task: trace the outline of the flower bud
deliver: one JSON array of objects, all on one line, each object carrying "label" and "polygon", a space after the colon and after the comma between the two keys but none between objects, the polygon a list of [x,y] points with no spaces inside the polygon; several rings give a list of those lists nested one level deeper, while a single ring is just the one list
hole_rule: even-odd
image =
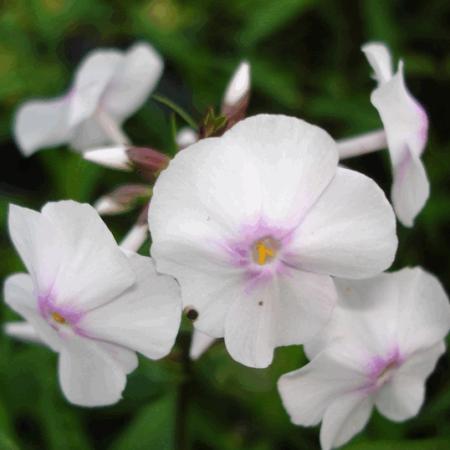
[{"label": "flower bud", "polygon": [[168,156],[154,149],[145,147],[130,147],[125,151],[131,164],[144,178],[153,180],[162,170],[166,168],[170,160]]},{"label": "flower bud", "polygon": [[148,185],[134,184],[121,186],[104,196],[100,197],[94,205],[99,214],[104,215],[109,215],[120,214],[128,211],[133,208],[142,201],[147,201],[152,193],[152,189]]},{"label": "flower bud", "polygon": [[83,154],[84,159],[105,167],[126,171],[131,171],[129,159],[126,152],[128,147],[124,146],[116,146],[114,147],[109,147],[99,148],[88,151]]}]

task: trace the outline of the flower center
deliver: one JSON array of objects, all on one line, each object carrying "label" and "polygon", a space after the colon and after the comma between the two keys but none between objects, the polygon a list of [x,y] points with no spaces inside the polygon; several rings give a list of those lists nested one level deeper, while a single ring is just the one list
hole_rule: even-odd
[{"label": "flower center", "polygon": [[60,314],[57,312],[52,312],[51,315],[52,319],[59,324],[61,324],[62,325],[67,323],[66,319]]},{"label": "flower center", "polygon": [[278,241],[270,237],[266,237],[255,242],[252,247],[252,257],[254,261],[259,265],[264,265],[273,261],[276,257],[280,246]]}]

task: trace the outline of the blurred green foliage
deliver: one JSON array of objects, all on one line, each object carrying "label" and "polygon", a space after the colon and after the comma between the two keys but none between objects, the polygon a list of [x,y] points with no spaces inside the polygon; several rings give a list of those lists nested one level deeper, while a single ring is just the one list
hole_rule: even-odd
[{"label": "blurred green foliage", "polygon": [[[14,202],[38,209],[45,201],[66,198],[90,201],[131,177],[89,164],[66,149],[47,150],[27,159],[22,158],[11,139],[13,112],[20,102],[31,97],[59,95],[69,84],[75,66],[90,49],[102,46],[126,47],[137,39],[150,41],[163,55],[167,68],[157,90],[199,118],[210,105],[218,105],[230,74],[242,57],[251,61],[253,88],[250,113],[266,112],[292,114],[323,126],[336,138],[380,127],[380,121],[368,98],[373,85],[369,68],[360,50],[361,43],[374,39],[388,42],[396,56],[405,59],[408,86],[426,107],[431,117],[430,142],[424,158],[432,184],[432,197],[412,230],[399,227],[400,247],[395,267],[420,264],[437,275],[448,288],[450,279],[450,259],[448,255],[450,228],[450,142],[448,129],[450,74],[450,3],[446,0],[413,1],[367,0],[358,1],[268,0],[191,0],[112,0],[20,0],[0,2],[0,144],[2,153],[0,195],[0,277],[23,268],[6,235],[7,203]],[[276,380],[281,374],[299,367],[305,360],[301,349],[294,347],[278,349],[273,366],[265,370],[248,369],[231,360],[220,342],[191,367],[188,379],[180,369],[180,343],[167,360],[156,362],[141,360],[140,368],[130,377],[123,401],[114,407],[89,410],[72,406],[65,401],[57,385],[56,356],[44,347],[16,342],[0,334],[0,450],[109,449],[113,450],[174,449],[179,386],[183,386],[188,405],[185,417],[190,448],[201,450],[263,450],[318,449],[318,429],[304,429],[291,425],[276,393]],[[418,417],[397,425],[375,414],[365,431],[347,445],[348,450],[444,450],[450,448],[450,359],[444,355],[428,383],[426,403]],[[150,144],[168,152],[172,150],[171,116],[166,108],[150,100],[126,125],[126,130],[137,144]],[[388,193],[391,179],[387,158],[380,153],[347,162],[375,178]],[[107,220],[118,239],[133,222],[132,216]],[[3,305],[0,309],[2,323],[17,317]]]}]

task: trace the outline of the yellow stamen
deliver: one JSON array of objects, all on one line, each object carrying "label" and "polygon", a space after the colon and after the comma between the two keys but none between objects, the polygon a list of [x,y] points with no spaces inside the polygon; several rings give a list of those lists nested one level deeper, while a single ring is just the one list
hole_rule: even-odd
[{"label": "yellow stamen", "polygon": [[65,324],[66,322],[65,318],[60,314],[57,312],[53,312],[51,315],[52,319],[56,322],[60,324]]},{"label": "yellow stamen", "polygon": [[270,237],[266,237],[266,238],[259,240],[254,244],[252,252],[253,256],[253,260],[259,265],[264,265],[271,261],[276,257],[279,247],[279,243],[274,239]]}]

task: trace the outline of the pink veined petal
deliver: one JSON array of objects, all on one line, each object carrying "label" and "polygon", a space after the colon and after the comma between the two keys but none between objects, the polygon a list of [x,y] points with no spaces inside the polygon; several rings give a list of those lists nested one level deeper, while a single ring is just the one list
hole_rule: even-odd
[{"label": "pink veined petal", "polygon": [[373,91],[371,98],[372,103],[379,113],[387,135],[388,146],[393,167],[396,167],[402,160],[406,147],[417,156],[421,155],[426,145],[428,133],[428,118],[423,108],[410,93],[405,85],[403,71],[403,64],[400,62],[398,71],[388,82],[384,83]]},{"label": "pink veined petal", "polygon": [[375,78],[379,84],[385,83],[391,79],[393,74],[392,63],[392,59],[389,50],[385,44],[376,42],[365,44],[362,48],[362,50],[365,54],[371,66],[375,73]]},{"label": "pink veined petal", "polygon": [[318,425],[328,407],[343,395],[356,390],[365,383],[365,376],[359,369],[359,362],[353,359],[352,352],[348,353],[337,346],[333,346],[322,352],[308,364],[300,369],[281,376],[278,382],[278,389],[284,406],[294,424],[306,426]]},{"label": "pink veined petal", "polygon": [[210,336],[198,330],[194,329],[193,331],[189,355],[192,360],[198,360],[202,354],[207,351],[210,347],[216,340],[216,338]]},{"label": "pink veined petal", "polygon": [[61,347],[61,340],[56,332],[39,313],[37,303],[36,295],[31,277],[23,273],[12,275],[6,279],[4,286],[4,292],[5,302],[15,311],[22,316],[33,329],[36,335],[36,341],[42,340],[47,345],[54,351],[59,351]]},{"label": "pink veined petal", "polygon": [[396,214],[402,224],[409,227],[413,226],[414,220],[423,208],[429,196],[430,190],[429,181],[423,164],[420,158],[406,146],[402,160],[394,167],[394,179],[392,187],[391,197]]},{"label": "pink veined petal", "polygon": [[445,351],[445,344],[441,341],[430,348],[418,352],[410,356],[396,372],[388,382],[380,389],[375,398],[376,406],[379,412],[391,420],[398,422],[405,420],[417,415],[423,403],[425,394],[425,383],[427,378],[433,371],[439,358]]},{"label": "pink veined petal", "polygon": [[80,65],[76,73],[73,85],[70,92],[71,98],[70,105],[69,122],[70,126],[76,126],[93,115],[99,105],[100,100],[108,84],[113,77],[119,66],[123,61],[124,57],[121,51],[111,49],[101,49],[90,52]]},{"label": "pink veined petal", "polygon": [[58,146],[66,143],[71,139],[72,130],[68,122],[68,115],[69,99],[67,96],[48,100],[32,100],[21,105],[17,111],[15,116],[13,129],[15,140],[24,156],[29,156],[38,150],[44,148]]},{"label": "pink veined petal", "polygon": [[375,275],[388,268],[393,261],[397,247],[397,238],[395,230],[395,218],[393,211],[384,194],[373,180],[357,172],[342,168],[338,168],[336,175],[322,195],[309,211],[305,218],[296,231],[292,245],[291,264],[303,270],[327,274],[347,278],[365,278]]},{"label": "pink veined petal", "polygon": [[359,392],[355,392],[349,394],[343,395],[335,400],[327,409],[324,415],[320,432],[320,438],[322,450],[329,450],[333,448],[342,446],[363,429],[369,420],[372,410],[373,404],[371,398]]},{"label": "pink veined petal", "polygon": [[139,352],[151,359],[158,359],[167,355],[173,346],[179,327],[181,315],[181,300],[178,286],[175,280],[168,276],[157,274],[150,258],[131,253],[128,257],[137,278],[136,283],[114,300],[87,313],[78,324],[83,334]]},{"label": "pink veined petal", "polygon": [[141,42],[134,45],[125,53],[122,61],[107,87],[102,98],[101,105],[108,113],[120,123],[140,108],[156,85],[160,79],[163,69],[163,62],[160,56],[153,47],[146,43]]},{"label": "pink veined petal", "polygon": [[116,354],[109,353],[108,348],[100,342],[74,335],[65,340],[59,356],[59,380],[63,391],[67,399],[72,403],[82,406],[104,406],[113,404],[120,400],[126,384],[126,374],[125,367],[131,368],[130,360],[126,362]]}]

